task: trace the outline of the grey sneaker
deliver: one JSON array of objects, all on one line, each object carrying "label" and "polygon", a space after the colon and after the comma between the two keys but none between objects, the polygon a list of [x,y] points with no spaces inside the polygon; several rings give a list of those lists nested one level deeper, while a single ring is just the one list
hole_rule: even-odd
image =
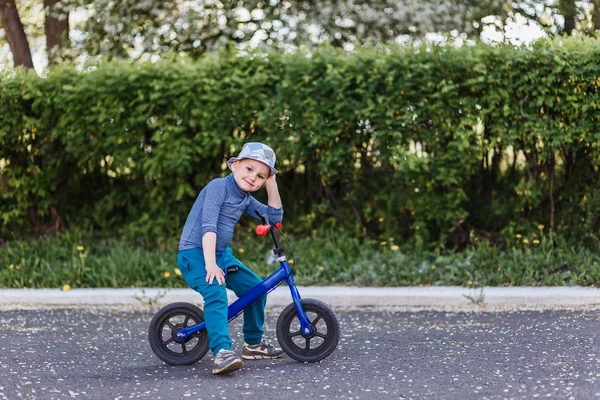
[{"label": "grey sneaker", "polygon": [[263,341],[256,345],[250,345],[244,344],[242,355],[242,359],[263,359],[278,358],[282,356],[283,352],[281,349],[277,349],[269,343]]},{"label": "grey sneaker", "polygon": [[214,374],[226,374],[240,369],[243,365],[242,360],[238,358],[234,352],[230,350],[221,349],[217,354],[214,359],[212,372]]}]

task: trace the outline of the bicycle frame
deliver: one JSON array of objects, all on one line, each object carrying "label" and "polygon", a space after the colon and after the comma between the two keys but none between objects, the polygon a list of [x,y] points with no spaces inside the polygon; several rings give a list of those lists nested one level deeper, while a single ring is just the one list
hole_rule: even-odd
[{"label": "bicycle frame", "polygon": [[[292,299],[294,303],[300,323],[302,336],[310,336],[313,332],[310,322],[302,306],[299,292],[295,284],[291,268],[273,231],[271,231],[276,247],[274,251],[278,256],[277,260],[280,264],[280,268],[239,298],[228,307],[228,321],[232,320],[238,316],[249,306],[275,289],[281,282],[286,281],[290,289]],[[201,322],[180,330],[176,333],[177,339],[181,341],[185,340],[196,333],[206,329],[205,322]]]}]

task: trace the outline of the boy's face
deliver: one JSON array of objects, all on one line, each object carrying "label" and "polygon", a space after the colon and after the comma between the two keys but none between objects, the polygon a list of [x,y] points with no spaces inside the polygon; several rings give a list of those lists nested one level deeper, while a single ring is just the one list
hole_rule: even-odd
[{"label": "boy's face", "polygon": [[270,172],[270,168],[266,165],[258,161],[251,159],[242,159],[233,163],[231,167],[235,181],[240,189],[247,192],[253,192],[258,190],[262,187],[269,176]]}]

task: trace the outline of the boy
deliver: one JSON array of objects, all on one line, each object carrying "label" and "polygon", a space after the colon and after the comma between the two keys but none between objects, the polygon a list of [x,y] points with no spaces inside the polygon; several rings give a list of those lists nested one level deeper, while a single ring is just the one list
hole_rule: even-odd
[{"label": "boy", "polygon": [[[199,194],[187,218],[179,244],[178,265],[188,285],[204,297],[204,314],[209,341],[209,347],[215,357],[212,374],[225,374],[241,369],[242,361],[231,349],[232,342],[228,334],[227,305],[226,286],[240,297],[262,280],[232,255],[232,250],[228,246],[233,236],[234,228],[243,213],[256,217],[255,210],[267,215],[272,224],[282,221],[283,211],[276,181],[275,154],[270,147],[261,143],[252,142],[244,145],[238,156],[230,159],[227,163],[232,172],[228,177],[212,179]],[[284,352],[263,341],[264,310],[266,303],[266,296],[244,311],[244,322],[243,326],[244,344],[242,355],[244,359],[278,358]],[[268,207],[249,195],[264,186],[267,190]]]}]

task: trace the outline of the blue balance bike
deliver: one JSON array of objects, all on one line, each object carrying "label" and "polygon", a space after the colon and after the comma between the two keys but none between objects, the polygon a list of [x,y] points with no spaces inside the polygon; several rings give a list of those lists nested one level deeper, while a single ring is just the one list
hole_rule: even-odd
[{"label": "blue balance bike", "polygon": [[[256,227],[256,233],[260,236],[264,236],[270,231],[275,247],[273,251],[280,265],[276,271],[234,302],[228,306],[228,321],[232,320],[238,316],[249,306],[273,290],[282,283],[286,282],[290,290],[292,301],[279,316],[276,327],[276,333],[279,344],[284,352],[292,358],[301,362],[317,362],[329,356],[336,349],[340,335],[339,324],[335,314],[328,304],[315,299],[302,299],[295,284],[291,269],[279,240],[278,235],[268,222],[266,216],[259,215],[263,224]],[[180,302],[166,305],[153,317],[149,329],[149,340],[152,350],[158,358],[170,365],[188,365],[197,362],[207,353],[209,344],[202,309],[192,304]],[[281,225],[277,223],[276,228],[281,234]]]}]

